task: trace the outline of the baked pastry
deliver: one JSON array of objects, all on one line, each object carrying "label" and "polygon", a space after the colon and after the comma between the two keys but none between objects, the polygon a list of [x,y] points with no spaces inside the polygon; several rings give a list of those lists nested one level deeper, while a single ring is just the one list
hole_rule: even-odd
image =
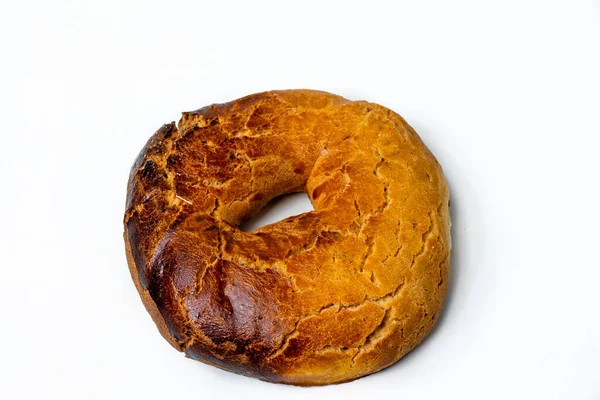
[{"label": "baked pastry", "polygon": [[[412,128],[399,115],[377,104],[349,100],[324,92],[304,90],[262,92],[226,104],[215,104],[184,114],[179,122],[164,125],[152,136],[131,168],[124,222],[127,257],[131,273],[143,302],[166,340],[189,357],[231,371],[269,381],[301,385],[320,385],[348,381],[388,367],[414,348],[431,330],[440,312],[447,287],[450,247],[448,189],[440,166]],[[245,233],[237,227],[277,195],[306,190],[315,210]]]}]

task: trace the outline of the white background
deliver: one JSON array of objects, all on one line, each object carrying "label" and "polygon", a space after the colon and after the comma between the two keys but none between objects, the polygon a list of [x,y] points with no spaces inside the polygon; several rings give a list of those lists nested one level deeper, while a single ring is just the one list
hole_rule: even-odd
[{"label": "white background", "polygon": [[[552,1],[274,2],[166,1],[73,1],[3,1],[0,9],[1,217],[0,246],[0,399],[211,399],[357,399],[391,397],[406,399],[600,399],[600,219],[599,215],[600,79],[600,1]],[[147,139],[163,123],[178,119],[181,112],[268,89],[313,88],[380,103],[397,111],[411,123],[442,164],[451,189],[454,248],[450,289],[444,312],[435,331],[420,347],[388,370],[348,384],[308,389],[270,384],[228,373],[184,358],[161,338],[139,299],[127,269],[121,230],[126,184],[131,163]],[[266,213],[273,220],[307,210],[307,200],[297,196]]]}]

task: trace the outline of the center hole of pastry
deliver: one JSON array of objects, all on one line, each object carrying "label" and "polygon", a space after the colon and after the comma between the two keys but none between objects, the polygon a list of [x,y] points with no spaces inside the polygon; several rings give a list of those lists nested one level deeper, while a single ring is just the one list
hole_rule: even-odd
[{"label": "center hole of pastry", "polygon": [[302,214],[306,212],[315,211],[306,193],[300,192],[279,196],[273,199],[265,206],[253,217],[243,222],[239,227],[243,231],[250,232],[264,226],[275,223],[288,217]]}]

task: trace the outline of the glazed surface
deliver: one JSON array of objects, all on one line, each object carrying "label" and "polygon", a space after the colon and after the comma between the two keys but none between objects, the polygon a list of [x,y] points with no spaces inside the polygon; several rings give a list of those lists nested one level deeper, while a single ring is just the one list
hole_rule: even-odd
[{"label": "glazed surface", "polygon": [[[350,101],[329,93],[305,90],[293,90],[262,93],[184,114],[178,124],[166,124],[153,135],[131,168],[124,225],[129,268],[143,301],[163,336],[176,348],[192,358],[231,371],[270,381],[303,385],[319,385],[356,379],[391,365],[416,346],[430,332],[440,312],[447,287],[450,249],[448,191],[440,166],[411,127],[399,115],[379,105],[362,101]],[[315,210],[248,232],[241,231],[237,226],[278,195],[306,190]]]}]

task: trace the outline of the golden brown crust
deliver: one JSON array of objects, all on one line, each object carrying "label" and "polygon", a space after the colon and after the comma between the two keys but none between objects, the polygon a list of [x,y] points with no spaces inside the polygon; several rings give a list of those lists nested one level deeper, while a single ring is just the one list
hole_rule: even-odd
[{"label": "golden brown crust", "polygon": [[[262,92],[229,103],[209,106],[183,115],[178,125],[166,124],[150,139],[131,170],[124,223],[127,257],[132,276],[143,301],[162,335],[176,348],[193,358],[227,370],[270,381],[302,385],[318,385],[352,380],[390,366],[413,348],[430,332],[440,312],[447,285],[450,249],[448,191],[440,166],[410,126],[397,114],[379,105],[362,101],[352,102],[329,93],[305,90]],[[279,194],[306,190],[315,210],[247,233],[236,227]]]}]

